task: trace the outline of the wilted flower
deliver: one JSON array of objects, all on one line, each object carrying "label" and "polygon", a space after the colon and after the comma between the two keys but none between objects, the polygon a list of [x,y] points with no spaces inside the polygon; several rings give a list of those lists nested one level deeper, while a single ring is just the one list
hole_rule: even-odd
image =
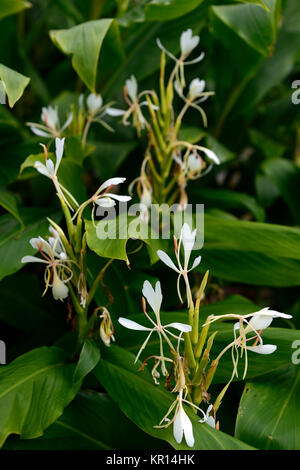
[{"label": "wilted flower", "polygon": [[69,126],[73,119],[73,113],[71,112],[68,116],[64,124],[60,126],[58,111],[57,107],[48,106],[42,108],[41,120],[42,120],[44,124],[41,124],[29,122],[26,124],[29,125],[32,132],[37,135],[41,137],[60,137],[64,130]]},{"label": "wilted flower", "polygon": [[52,293],[55,300],[64,300],[68,295],[69,290],[66,284],[70,281],[73,275],[71,268],[69,266],[70,260],[68,260],[64,247],[58,234],[55,230],[50,228],[52,237],[50,237],[48,242],[41,237],[31,239],[30,243],[33,248],[39,251],[43,258],[39,258],[35,256],[24,256],[21,261],[23,263],[36,262],[46,264],[44,277],[46,286],[43,296],[46,292],[48,287],[52,287]]},{"label": "wilted flower", "polygon": [[198,421],[201,423],[206,422],[210,427],[215,428],[216,428],[216,422],[215,417],[211,414],[213,410],[213,405],[209,405],[206,412],[205,419],[202,419]]},{"label": "wilted flower", "polygon": [[109,311],[105,307],[101,307],[102,313],[100,316],[101,321],[100,326],[100,336],[104,344],[109,347],[111,342],[111,341],[115,341],[114,335],[114,330],[113,325]]}]

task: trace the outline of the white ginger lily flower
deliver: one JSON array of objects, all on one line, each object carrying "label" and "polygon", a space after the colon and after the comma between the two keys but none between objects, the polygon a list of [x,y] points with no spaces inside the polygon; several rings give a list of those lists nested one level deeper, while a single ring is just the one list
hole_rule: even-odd
[{"label": "white ginger lily flower", "polygon": [[176,64],[173,73],[176,77],[176,81],[182,91],[185,85],[184,68],[185,65],[190,65],[195,64],[201,61],[204,57],[204,51],[198,56],[194,59],[189,61],[185,60],[198,45],[200,40],[200,36],[193,36],[192,30],[188,29],[181,34],[180,41],[181,56],[177,58],[169,51],[164,47],[159,38],[156,39],[158,47],[166,53]]},{"label": "white ginger lily flower", "polygon": [[[196,257],[190,269],[188,267],[192,250],[195,243],[196,233],[196,229],[191,232],[190,226],[186,223],[182,226],[178,247],[177,244],[177,240],[174,236],[175,246],[175,253],[177,261],[177,267],[167,253],[161,250],[157,250],[157,254],[163,263],[178,273],[177,288],[178,294],[181,301],[183,303],[180,291],[180,279],[182,275],[186,284],[187,292],[188,306],[192,305],[192,297],[188,279],[188,273],[199,265],[201,261],[201,256]],[[180,259],[180,250],[181,244],[183,245],[184,257],[184,261],[183,266]]]},{"label": "white ginger lily flower", "polygon": [[198,78],[194,78],[190,84],[189,89],[189,96],[192,100],[201,96],[205,88],[205,81]]},{"label": "white ginger lily flower", "polygon": [[215,93],[212,91],[204,91],[206,84],[204,80],[200,80],[199,78],[194,78],[191,82],[189,86],[189,90],[186,98],[183,93],[183,88],[179,82],[177,81],[174,82],[174,87],[176,91],[181,98],[185,103],[185,104],[179,115],[178,122],[181,122],[182,119],[189,107],[192,107],[199,111],[202,117],[205,128],[207,125],[207,118],[205,113],[203,109],[198,105],[207,100],[209,96],[213,95]]},{"label": "white ginger lily flower", "polygon": [[155,315],[156,322],[146,312],[145,302],[143,302],[144,313],[153,326],[151,328],[143,326],[138,323],[127,318],[120,317],[118,320],[121,325],[129,329],[140,331],[148,331],[149,333],[145,341],[141,347],[135,359],[135,363],[137,362],[143,350],[146,346],[153,332],[157,332],[159,337],[160,345],[160,355],[162,366],[162,372],[164,376],[167,372],[165,365],[163,349],[163,338],[166,340],[172,351],[175,350],[167,335],[169,335],[177,339],[179,338],[168,330],[168,328],[173,328],[181,332],[187,333],[191,331],[191,326],[189,325],[177,322],[173,322],[164,326],[161,324],[160,311],[163,297],[162,295],[160,282],[158,280],[155,286],[155,291],[149,281],[146,280],[143,285],[143,295],[147,300]]},{"label": "white ginger lily flower", "polygon": [[39,161],[35,162],[34,166],[38,172],[47,177],[51,179],[53,183],[58,194],[72,211],[74,210],[72,206],[69,202],[66,196],[72,201],[74,205],[78,207],[79,204],[69,191],[65,187],[59,183],[58,179],[57,174],[63,155],[65,138],[60,139],[56,137],[55,144],[56,164],[54,165],[53,161],[48,158],[48,154],[47,149],[45,145],[41,144],[44,150],[46,162],[43,164]]},{"label": "white ginger lily flower", "polygon": [[24,256],[21,261],[23,263],[36,262],[46,264],[45,269],[44,278],[46,286],[45,290],[43,294],[44,295],[49,287],[52,287],[52,293],[55,300],[64,300],[68,295],[69,290],[66,284],[70,281],[73,275],[72,271],[69,265],[71,261],[67,259],[66,253],[62,243],[56,231],[52,230],[50,238],[48,242],[41,237],[31,239],[30,243],[33,248],[39,251],[43,258],[44,259],[34,256]]},{"label": "white ginger lily flower", "polygon": [[41,124],[29,122],[27,124],[30,128],[33,133],[41,137],[60,137],[64,131],[71,123],[73,119],[73,113],[71,112],[68,116],[64,124],[61,127],[60,124],[57,107],[48,106],[42,108],[41,120],[42,120],[44,124]]},{"label": "white ginger lily flower", "polygon": [[[280,318],[289,319],[293,317],[291,315],[271,310],[267,307],[256,312],[244,315],[232,314],[228,314],[216,316],[211,316],[208,322],[204,325],[212,323],[220,319],[238,319],[239,321],[233,325],[234,336],[234,340],[222,350],[215,362],[218,362],[224,353],[232,347],[232,356],[234,368],[231,381],[234,375],[238,376],[237,368],[239,355],[238,350],[241,349],[241,357],[244,351],[245,353],[245,365],[243,379],[246,376],[248,364],[247,354],[247,350],[260,354],[266,355],[271,354],[277,350],[277,346],[270,344],[263,344],[263,341],[261,337],[261,331],[269,326],[274,318]],[[249,346],[247,342],[255,340],[253,345]],[[246,337],[250,333],[254,333],[253,337]],[[236,353],[236,358],[234,358],[234,350]],[[239,330],[239,336],[235,333]]]},{"label": "white ginger lily flower", "polygon": [[[175,439],[177,443],[181,443],[184,436],[186,442],[189,447],[193,447],[195,442],[193,432],[192,422],[185,411],[183,407],[183,403],[186,403],[201,412],[204,418],[199,422],[206,422],[207,418],[206,414],[199,407],[185,399],[187,398],[183,396],[183,388],[180,388],[176,400],[172,404],[167,413],[156,428],[165,428],[169,426],[173,423],[173,434]],[[175,411],[173,417],[171,420],[167,417],[172,413],[175,407]],[[161,424],[165,422],[167,424]]]},{"label": "white ginger lily flower", "polygon": [[[87,129],[85,133],[87,134],[87,131],[91,122],[98,122],[110,131],[114,131],[106,122],[101,119],[106,115],[115,116],[120,116],[124,114],[124,111],[111,107],[111,102],[103,106],[103,100],[102,95],[98,94],[90,93],[85,101],[84,95],[82,93],[79,97],[79,106],[84,113],[86,110],[88,117],[88,124],[86,128]],[[85,134],[84,141],[86,137]]]},{"label": "white ginger lily flower", "polygon": [[[123,120],[122,121],[124,125],[129,125],[128,119],[132,114],[133,120],[133,126],[137,129],[138,133],[148,125],[147,121],[144,116],[140,108],[144,106],[148,107],[149,105],[147,101],[140,101],[141,98],[146,95],[152,95],[155,93],[151,90],[145,90],[139,93],[138,92],[138,86],[137,81],[134,75],[130,75],[132,76],[126,80],[124,88],[124,94],[125,100],[129,106],[128,110],[122,112],[123,116]],[[156,105],[152,105],[153,110],[158,110],[158,107]]]},{"label": "white ginger lily flower", "polygon": [[121,184],[127,180],[123,177],[113,177],[104,182],[99,188],[93,196],[82,204],[78,209],[72,218],[74,219],[80,214],[82,214],[83,210],[91,203],[93,203],[92,216],[92,220],[94,224],[94,217],[95,205],[105,208],[113,207],[115,205],[115,201],[123,202],[127,202],[132,199],[131,196],[124,195],[120,195],[108,192],[112,187]]}]

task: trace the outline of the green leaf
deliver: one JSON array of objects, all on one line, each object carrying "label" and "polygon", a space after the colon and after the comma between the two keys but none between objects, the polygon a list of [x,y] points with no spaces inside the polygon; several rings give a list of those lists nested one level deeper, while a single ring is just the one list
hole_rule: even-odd
[{"label": "green leaf", "polygon": [[7,67],[0,63],[0,80],[2,80],[6,94],[7,94],[10,107],[13,107],[15,103],[19,100],[28,84],[31,79]]},{"label": "green leaf", "polygon": [[5,190],[0,190],[0,205],[9,212],[19,221],[21,227],[21,231],[24,227],[24,225],[22,220],[19,214],[16,197],[15,198],[14,194],[9,192]]},{"label": "green leaf", "polygon": [[126,249],[128,239],[133,238],[145,242],[150,256],[151,262],[157,261],[158,257],[156,251],[164,248],[166,240],[155,239],[156,235],[148,225],[138,217],[128,216],[127,211],[114,219],[102,220],[98,222],[94,225],[92,221],[85,220],[85,225],[88,247],[102,257],[117,259],[129,262]]},{"label": "green leaf", "polygon": [[75,369],[73,379],[74,383],[81,382],[83,378],[95,368],[100,359],[100,351],[95,342],[88,339],[84,343],[80,355],[79,360]]},{"label": "green leaf", "polygon": [[297,224],[300,224],[300,210],[298,201],[298,197],[300,184],[300,172],[299,167],[296,166],[294,162],[284,159],[277,158],[271,159],[263,163],[262,170],[266,175],[275,185],[288,206]]},{"label": "green leaf", "polygon": [[52,425],[47,429],[42,437],[32,440],[24,440],[16,439],[7,441],[5,445],[5,450],[18,450],[22,449],[27,450],[31,449],[38,450],[105,450],[140,449],[155,449],[164,447],[163,443],[155,439],[144,433],[131,422],[119,409],[107,394],[89,390],[86,392],[80,392],[69,406],[65,410],[62,416]]},{"label": "green leaf", "polygon": [[237,5],[213,6],[212,9],[213,13],[225,24],[250,46],[256,50],[261,54],[265,56],[269,55],[276,37],[278,8],[279,2],[276,0],[266,0],[265,2],[270,11],[269,12],[262,8],[253,4]]},{"label": "green leaf", "polygon": [[[104,351],[104,355],[100,362],[94,371],[94,374],[123,412],[126,415],[139,427],[145,432],[154,437],[165,440],[171,444],[175,449],[189,449],[185,442],[178,444],[174,439],[171,426],[166,429],[156,429],[154,426],[158,424],[167,412],[176,395],[166,391],[164,387],[155,385],[150,374],[147,370],[137,371],[140,367],[142,363],[134,364],[134,356],[121,348],[116,346],[112,346]],[[214,429],[205,424],[200,424],[199,419],[190,408],[184,408],[193,424],[193,428],[195,440],[194,448],[197,450],[208,449],[212,450],[219,449],[250,449],[250,447],[238,440],[228,435]]]},{"label": "green leaf", "polygon": [[239,407],[236,425],[236,436],[255,446],[260,449],[285,450],[300,450],[300,444],[299,426],[300,416],[299,402],[300,398],[300,370],[299,366],[290,365],[277,371],[254,380],[255,381],[246,384]]},{"label": "green leaf", "polygon": [[252,196],[240,192],[223,189],[214,189],[197,187],[192,193],[197,195],[197,201],[204,201],[206,209],[213,204],[215,208],[216,207],[226,209],[224,210],[233,209],[246,209],[250,211],[255,217],[259,221],[264,221],[265,217],[265,214],[263,209]]},{"label": "green leaf", "polygon": [[182,16],[197,8],[204,0],[189,0],[188,2],[180,0],[151,0],[146,6],[145,11],[146,19],[150,21],[166,21],[174,19]]},{"label": "green leaf", "polygon": [[67,363],[67,357],[61,349],[54,347],[44,347],[28,352],[0,370],[0,411],[1,417],[0,446],[2,446],[7,437],[11,434],[20,434],[22,438],[29,439],[41,436],[44,430],[59,417],[78,391],[78,385],[73,386],[72,379],[74,366]]},{"label": "green leaf", "polygon": [[22,0],[1,0],[0,9],[0,20],[5,17],[18,13],[26,8],[28,8],[32,6],[30,2]]},{"label": "green leaf", "polygon": [[0,267],[0,280],[6,276],[14,273],[24,266],[21,262],[22,257],[26,255],[31,255],[35,253],[35,251],[29,243],[30,239],[39,235],[43,237],[47,235],[49,223],[47,222],[46,217],[57,219],[57,215],[50,211],[47,211],[36,208],[23,208],[20,212],[25,228],[20,236],[20,229],[18,220],[14,217],[8,214],[1,216],[0,221],[1,234],[0,239],[0,256],[1,260]]},{"label": "green leaf", "polygon": [[83,23],[67,30],[54,30],[50,31],[50,36],[55,45],[64,53],[68,55],[72,55],[72,63],[75,70],[83,81],[92,92],[96,93],[96,77],[99,58],[103,41],[110,29],[113,36],[118,35],[118,27],[113,19],[100,19],[102,20],[91,21]]}]

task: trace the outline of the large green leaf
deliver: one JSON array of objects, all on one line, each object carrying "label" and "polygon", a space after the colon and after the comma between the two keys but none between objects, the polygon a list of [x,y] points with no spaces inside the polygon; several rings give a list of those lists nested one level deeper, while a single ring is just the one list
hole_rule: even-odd
[{"label": "large green leaf", "polygon": [[222,5],[212,7],[213,13],[224,23],[249,45],[263,55],[266,56],[271,52],[276,36],[278,17],[278,10],[279,4],[278,0],[266,0],[265,3],[268,7],[270,11],[268,11],[254,4],[236,5]]},{"label": "large green leaf", "polygon": [[0,237],[0,257],[1,261],[0,266],[0,279],[19,270],[23,265],[21,262],[22,257],[26,255],[34,254],[34,250],[29,243],[30,239],[39,235],[43,237],[48,233],[49,222],[48,224],[46,217],[57,218],[55,214],[49,210],[47,211],[36,208],[23,208],[20,212],[25,227],[21,235],[19,221],[9,213],[0,217],[1,236]]},{"label": "large green leaf", "polygon": [[300,210],[298,201],[298,197],[300,184],[300,171],[294,162],[280,158],[273,159],[270,159],[263,163],[262,170],[276,186],[289,208],[295,220],[299,224],[300,222]]},{"label": "large green leaf", "polygon": [[27,1],[23,0],[1,0],[0,9],[0,20],[5,17],[11,15],[18,13],[26,8],[29,8],[31,5],[31,3]]},{"label": "large green leaf", "polygon": [[254,380],[255,381],[246,384],[239,407],[236,425],[236,436],[239,438],[260,449],[300,450],[300,436],[299,432],[300,412],[299,406],[300,394],[300,366],[290,365],[277,371]]},{"label": "large green leaf", "polygon": [[119,409],[107,394],[89,390],[88,391],[79,393],[57,421],[47,429],[42,437],[32,440],[24,440],[16,439],[8,441],[5,445],[5,450],[34,450],[94,450],[151,449],[164,448],[164,443],[153,438],[143,432],[132,423]]},{"label": "large green leaf", "polygon": [[204,234],[204,246],[202,250],[202,260],[198,269],[202,272],[209,268],[213,274],[225,279],[256,284],[279,286],[300,285],[300,229],[265,223],[227,220],[206,214],[205,219]]},{"label": "large green leaf", "polygon": [[7,437],[11,434],[20,434],[22,438],[29,439],[41,436],[44,430],[58,418],[77,393],[80,384],[72,382],[74,366],[67,362],[68,358],[61,349],[54,347],[44,347],[28,352],[0,370],[0,413],[1,417],[0,446],[2,446]]},{"label": "large green leaf", "polygon": [[0,80],[2,80],[2,84],[4,85],[4,89],[8,97],[9,105],[11,107],[13,107],[15,103],[19,100],[28,84],[31,79],[7,67],[0,63]]},{"label": "large green leaf", "polygon": [[50,36],[55,45],[64,53],[68,55],[72,55],[72,63],[75,70],[83,81],[92,92],[96,93],[96,78],[99,58],[103,41],[110,29],[113,36],[118,36],[119,34],[117,25],[113,19],[102,19],[83,23],[67,30],[50,31]]},{"label": "large green leaf", "polygon": [[[97,253],[100,257],[111,258],[126,261],[128,264],[128,257],[126,249],[127,243],[130,238],[134,238],[145,242],[152,262],[158,259],[156,252],[165,245],[164,241],[155,238],[156,235],[146,223],[137,217],[130,216],[126,212],[112,220],[109,219],[97,222],[94,226],[93,221],[85,220],[85,226],[87,237],[87,243],[90,249]],[[112,231],[106,239],[107,230]]]},{"label": "large green leaf", "polygon": [[145,11],[146,19],[150,21],[166,21],[174,19],[182,16],[197,8],[205,0],[189,0],[188,2],[180,0],[151,0],[146,6]]},{"label": "large green leaf", "polygon": [[[173,436],[172,427],[163,430],[154,428],[166,413],[174,399],[174,395],[166,391],[163,386],[155,385],[150,374],[145,370],[137,372],[142,363],[133,364],[134,356],[121,348],[113,346],[104,350],[104,356],[94,371],[97,378],[120,408],[134,423],[144,431],[154,437],[165,440],[171,444],[175,449],[189,449],[185,442],[177,444]],[[195,444],[194,448],[198,450],[207,449],[213,450],[218,449],[230,449],[234,450],[249,449],[250,447],[238,440],[228,435],[214,429],[205,424],[200,424],[199,419],[190,409],[186,408],[186,411],[192,421],[194,430]]]},{"label": "large green leaf", "polygon": [[10,192],[5,190],[0,190],[0,205],[9,212],[19,221],[21,228],[21,230],[24,226],[23,222],[19,214],[18,208],[17,205],[17,200],[13,193]]}]

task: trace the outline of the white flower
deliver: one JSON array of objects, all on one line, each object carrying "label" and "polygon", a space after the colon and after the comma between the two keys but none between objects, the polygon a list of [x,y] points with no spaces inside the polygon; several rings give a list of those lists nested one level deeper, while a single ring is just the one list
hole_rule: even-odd
[{"label": "white flower", "polygon": [[209,407],[207,409],[206,414],[204,419],[199,420],[200,423],[206,422],[210,427],[215,428],[216,426],[215,418],[210,414],[211,410],[213,409],[213,405],[209,405]]},{"label": "white flower", "polygon": [[118,320],[121,325],[129,329],[139,331],[150,331],[145,341],[141,347],[136,357],[135,361],[136,363],[142,351],[146,346],[153,332],[157,332],[159,337],[161,348],[161,355],[162,371],[164,375],[166,375],[166,371],[163,351],[162,338],[166,340],[173,350],[174,349],[167,336],[167,334],[177,339],[179,338],[169,331],[168,328],[173,328],[183,333],[191,332],[192,327],[189,325],[175,322],[165,325],[161,325],[160,312],[163,297],[161,291],[161,286],[158,280],[154,290],[149,281],[146,280],[143,285],[143,295],[147,300],[155,315],[156,321],[154,321],[147,313],[144,307],[144,312],[148,319],[152,324],[151,328],[143,326],[136,322],[127,318],[120,317]]},{"label": "white flower", "polygon": [[201,159],[194,153],[192,151],[188,157],[187,162],[187,166],[188,172],[193,174],[195,173],[199,173],[201,170],[203,163]]},{"label": "white flower", "polygon": [[21,261],[23,263],[28,263],[35,262],[45,264],[45,271],[44,276],[46,287],[44,293],[47,291],[48,287],[52,287],[52,293],[55,300],[64,300],[68,295],[69,290],[66,284],[70,281],[73,275],[71,268],[69,266],[70,260],[67,259],[66,253],[60,238],[56,231],[52,230],[51,233],[52,237],[50,237],[48,242],[41,237],[31,239],[30,243],[32,247],[40,252],[43,258],[39,258],[35,256],[24,256]]},{"label": "white flower", "polygon": [[266,307],[257,312],[254,312],[252,317],[250,321],[249,320],[249,325],[247,329],[249,332],[252,328],[253,329],[257,331],[262,330],[268,327],[272,322],[274,317],[275,318],[280,318],[291,319],[292,315],[287,314],[279,312],[272,310],[269,309],[269,307]]},{"label": "white flower", "polygon": [[[199,265],[201,261],[201,255],[195,258],[191,268],[188,268],[191,252],[193,248],[195,243],[196,233],[196,229],[192,231],[186,222],[182,227],[178,247],[176,238],[174,236],[175,244],[175,253],[177,261],[177,267],[167,253],[161,250],[157,250],[157,254],[163,263],[178,273],[177,286],[177,290],[179,297],[182,303],[182,299],[179,286],[181,276],[183,276],[186,286],[187,292],[188,306],[192,305],[192,296],[187,274]],[[184,261],[183,266],[180,259],[180,250],[181,244],[183,245],[184,255]]]},{"label": "white flower", "polygon": [[66,197],[66,194],[76,206],[80,205],[72,195],[63,185],[59,183],[58,179],[57,174],[63,155],[65,138],[61,139],[57,137],[55,140],[55,146],[56,162],[55,167],[52,160],[48,158],[48,153],[45,145],[41,144],[44,149],[46,161],[45,165],[38,161],[35,162],[34,166],[38,172],[52,180],[54,185],[57,192],[64,201],[69,208],[73,211],[74,210],[72,206]]},{"label": "white flower", "polygon": [[130,78],[126,80],[125,85],[128,95],[131,99],[133,103],[137,98],[138,87],[136,79],[134,75],[130,75],[132,76]]},{"label": "white flower", "polygon": [[199,43],[201,37],[197,36],[193,36],[192,30],[188,29],[181,34],[180,41],[181,53],[183,56],[187,56],[192,50],[196,48]]},{"label": "white flower", "polygon": [[268,345],[262,344],[258,344],[260,345],[252,346],[247,346],[247,350],[249,350],[256,353],[265,355],[270,354],[271,354],[277,350],[277,346],[276,345],[266,344]]},{"label": "white flower", "polygon": [[56,162],[55,167],[51,159],[46,159],[46,161],[45,165],[38,161],[35,162],[34,166],[37,170],[37,171],[46,176],[52,179],[53,177],[57,175],[57,172],[62,158],[64,147],[65,138],[60,139],[56,137],[55,141],[56,149]]},{"label": "white flower", "polygon": [[87,98],[86,102],[87,104],[88,110],[90,113],[91,114],[96,114],[97,110],[98,112],[102,106],[103,102],[103,100],[100,94],[97,95],[93,93],[91,93]]},{"label": "white flower", "polygon": [[65,122],[62,127],[60,124],[57,107],[48,106],[42,108],[41,120],[42,120],[44,124],[40,124],[29,122],[26,124],[30,126],[31,131],[35,134],[41,137],[57,137],[61,135],[65,129],[69,126],[73,119],[73,112],[69,113]]},{"label": "white flower", "polygon": [[173,426],[173,432],[176,442],[180,444],[184,435],[186,442],[189,447],[193,447],[195,441],[194,439],[192,423],[184,410],[180,400]]},{"label": "white flower", "polygon": [[205,81],[198,78],[194,78],[190,84],[189,89],[189,97],[192,99],[196,99],[194,98],[200,97],[203,92],[205,88]]}]

